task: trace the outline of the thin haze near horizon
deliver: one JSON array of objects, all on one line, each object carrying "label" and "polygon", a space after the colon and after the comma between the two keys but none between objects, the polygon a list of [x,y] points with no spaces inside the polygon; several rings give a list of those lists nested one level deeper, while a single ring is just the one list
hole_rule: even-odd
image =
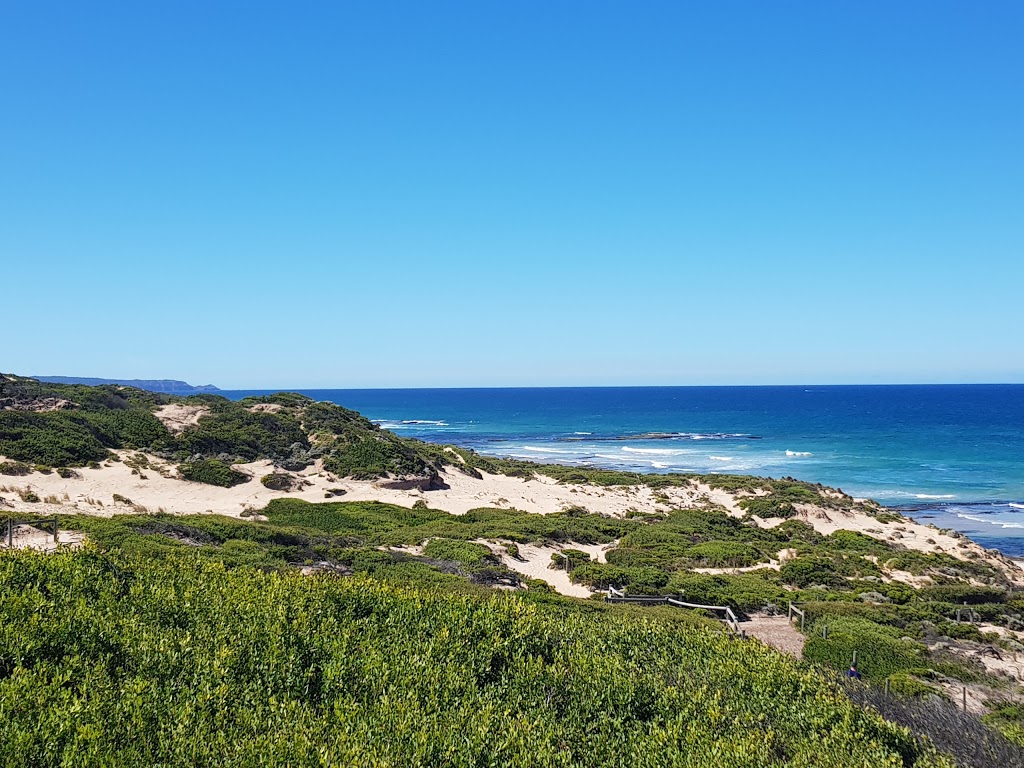
[{"label": "thin haze near horizon", "polygon": [[478,3],[18,2],[0,7],[0,254],[6,327],[0,370],[24,374],[180,379],[232,388],[839,383],[1024,382],[1024,148],[1024,6],[1017,2]]}]

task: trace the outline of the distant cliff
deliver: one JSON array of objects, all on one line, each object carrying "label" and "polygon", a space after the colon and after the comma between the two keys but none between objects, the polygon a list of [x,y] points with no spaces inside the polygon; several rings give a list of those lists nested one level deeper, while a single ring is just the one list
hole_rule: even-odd
[{"label": "distant cliff", "polygon": [[170,394],[187,395],[206,393],[215,393],[221,391],[218,387],[211,385],[200,385],[194,386],[186,382],[178,380],[142,380],[90,378],[59,376],[34,376],[36,380],[49,383],[95,386],[110,384],[129,386],[153,392]]}]

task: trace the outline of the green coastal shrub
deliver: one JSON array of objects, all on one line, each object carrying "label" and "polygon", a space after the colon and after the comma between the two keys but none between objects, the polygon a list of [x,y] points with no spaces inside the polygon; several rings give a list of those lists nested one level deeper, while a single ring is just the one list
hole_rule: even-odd
[{"label": "green coastal shrub", "polygon": [[438,560],[446,560],[460,563],[470,568],[497,564],[497,560],[490,549],[483,545],[470,542],[446,539],[432,539],[424,547],[423,552],[425,556]]},{"label": "green coastal shrub", "polygon": [[695,563],[707,567],[741,567],[753,565],[761,559],[761,553],[752,546],[736,542],[727,542],[715,541],[695,545],[686,552],[686,557]]},{"label": "green coastal shrub", "polygon": [[774,496],[741,498],[737,505],[750,515],[755,515],[762,518],[789,518],[794,516],[797,510],[790,501]]},{"label": "green coastal shrub", "polygon": [[661,592],[680,598],[685,601],[707,605],[729,606],[743,612],[761,610],[770,604],[783,605],[792,593],[786,591],[772,571],[741,574],[701,574],[689,572],[680,572],[673,575]]},{"label": "green coastal shrub", "polygon": [[813,670],[756,644],[731,642],[719,632],[628,613],[578,607],[539,591],[485,597],[389,583],[377,579],[266,573],[244,565],[230,568],[182,554],[154,561],[87,551],[46,556],[17,552],[0,559],[0,602],[6,629],[2,650],[0,764],[13,766],[270,765],[547,766],[610,765],[736,768],[777,766],[938,768],[951,765],[873,711],[857,707]]},{"label": "green coastal shrub", "polygon": [[1007,594],[1005,590],[994,587],[977,586],[968,584],[940,584],[922,588],[917,592],[920,600],[944,602],[959,604],[967,603],[971,605],[1006,602]]},{"label": "green coastal shrub", "polygon": [[668,583],[669,577],[665,571],[655,568],[633,567],[623,567],[593,562],[589,562],[572,568],[571,577],[573,582],[590,586],[596,589],[605,589],[611,586],[627,589],[631,592],[641,594],[656,594]]},{"label": "green coastal shrub", "polygon": [[896,673],[922,669],[928,666],[924,646],[917,642],[902,640],[900,630],[877,624],[867,619],[850,616],[829,618],[827,639],[822,637],[817,622],[804,648],[804,657],[811,661],[828,665],[837,670],[845,670],[850,664],[856,651],[858,668],[865,679],[881,680]]},{"label": "green coastal shrub", "polygon": [[204,459],[185,463],[178,466],[179,475],[186,480],[224,487],[230,487],[247,482],[251,479],[249,476],[235,470],[229,465],[217,459]]},{"label": "green coastal shrub", "polygon": [[276,472],[262,476],[260,481],[262,485],[272,490],[283,491],[291,491],[294,485],[294,478],[290,475],[286,473],[278,473]]},{"label": "green coastal shrub", "polygon": [[908,698],[919,699],[934,696],[946,698],[946,694],[939,688],[924,682],[906,673],[900,672],[888,676],[889,692],[893,695]]},{"label": "green coastal shrub", "polygon": [[796,587],[804,588],[813,585],[823,585],[827,587],[834,587],[845,586],[845,581],[836,571],[834,562],[823,557],[807,556],[802,556],[783,563],[779,571],[781,579],[786,583]]},{"label": "green coastal shrub", "polygon": [[24,476],[29,474],[33,471],[31,467],[28,463],[13,461],[4,461],[0,463],[0,474],[11,476]]}]

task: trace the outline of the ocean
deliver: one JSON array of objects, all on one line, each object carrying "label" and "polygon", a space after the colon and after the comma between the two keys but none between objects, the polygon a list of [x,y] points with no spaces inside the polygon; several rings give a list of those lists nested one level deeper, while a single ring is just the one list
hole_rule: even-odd
[{"label": "ocean", "polygon": [[[1024,556],[1024,385],[895,385],[891,386],[809,386],[327,390],[295,390],[318,400],[327,400],[355,410],[402,435],[473,448],[483,454],[645,472],[713,472],[793,477],[837,487],[854,496],[872,498],[922,521],[962,531],[985,546],[997,548],[1012,556]],[[234,391],[223,393],[234,399],[264,392]]]}]

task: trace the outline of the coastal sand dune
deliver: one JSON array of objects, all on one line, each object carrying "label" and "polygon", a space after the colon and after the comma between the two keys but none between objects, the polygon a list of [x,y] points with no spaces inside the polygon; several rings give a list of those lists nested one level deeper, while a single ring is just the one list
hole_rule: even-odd
[{"label": "coastal sand dune", "polygon": [[[302,486],[290,492],[270,490],[262,485],[259,478],[278,470],[268,461],[236,465],[236,469],[250,476],[250,481],[228,489],[179,479],[174,466],[151,455],[140,465],[137,453],[118,451],[119,462],[107,462],[98,468],[76,470],[77,477],[64,478],[53,472],[14,477],[0,476],[0,511],[6,509],[43,514],[80,513],[102,515],[136,512],[164,512],[172,514],[216,513],[239,518],[244,511],[261,509],[273,499],[288,497],[319,503],[326,500],[377,501],[409,507],[421,500],[436,509],[459,515],[481,507],[516,509],[545,515],[573,508],[611,516],[625,516],[632,513],[664,513],[675,508],[717,507],[736,517],[744,514],[738,505],[739,495],[697,483],[655,491],[645,486],[602,487],[578,484],[563,484],[542,475],[529,480],[485,473],[480,480],[451,469],[442,476],[447,488],[431,490],[383,488],[377,482],[334,478],[318,463],[295,475]],[[889,543],[924,552],[944,553],[960,559],[979,559],[994,564],[1011,580],[1024,586],[1024,572],[1018,564],[971,541],[903,518],[883,523],[861,509],[835,509],[805,504],[797,505],[798,517],[825,535],[837,530],[857,531]],[[551,553],[536,552],[523,563],[507,563],[512,569],[534,568],[533,559],[546,563]],[[163,416],[184,421],[198,419],[201,414],[176,411]],[[773,527],[784,521],[778,519],[753,519],[761,527]],[[888,578],[910,581],[915,577],[893,572]],[[42,501],[27,501],[29,491]]]}]

